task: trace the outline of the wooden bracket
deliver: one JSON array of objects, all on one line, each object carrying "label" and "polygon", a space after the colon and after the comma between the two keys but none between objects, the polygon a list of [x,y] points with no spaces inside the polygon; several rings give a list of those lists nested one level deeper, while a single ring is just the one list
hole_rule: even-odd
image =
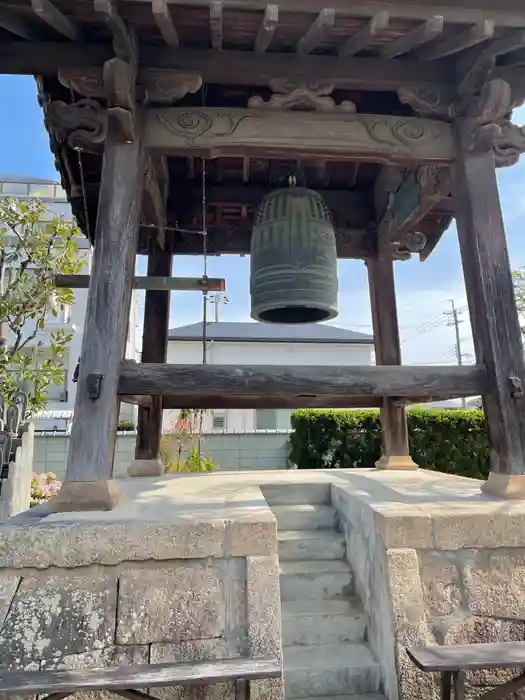
[{"label": "wooden bracket", "polygon": [[100,374],[89,374],[86,382],[87,394],[90,399],[95,400],[99,399],[100,397],[104,375]]},{"label": "wooden bracket", "polygon": [[138,60],[138,54],[136,38],[126,25],[118,13],[114,0],[94,0],[94,9],[102,15],[113,36],[113,44],[116,57],[128,62],[136,68]]},{"label": "wooden bracket", "polygon": [[379,236],[387,239],[391,244],[394,259],[403,260],[409,259],[412,253],[422,253],[426,245],[426,237],[424,233],[417,229],[417,225],[436,204],[450,194],[450,172],[447,166],[423,165],[404,177],[397,190],[389,195],[389,199],[386,210],[381,219],[377,229]]},{"label": "wooden bracket", "polygon": [[105,62],[103,69],[103,81],[108,107],[108,119],[114,120],[118,127],[123,141],[133,142],[135,138],[136,120],[135,71],[131,64],[120,58],[114,58]]},{"label": "wooden bracket", "polygon": [[98,150],[97,146],[106,140],[107,112],[96,100],[84,99],[71,104],[60,101],[49,102],[44,105],[44,110],[46,121],[50,130],[59,141],[66,142],[70,148],[77,150]]}]

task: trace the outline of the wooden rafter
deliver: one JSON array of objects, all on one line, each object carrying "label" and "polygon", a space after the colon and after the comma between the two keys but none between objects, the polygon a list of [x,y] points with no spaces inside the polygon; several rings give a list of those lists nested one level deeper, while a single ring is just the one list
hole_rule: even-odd
[{"label": "wooden rafter", "polygon": [[477,45],[492,38],[495,28],[494,20],[486,19],[466,30],[454,35],[423,49],[418,53],[418,57],[422,60],[433,60],[446,57]]},{"label": "wooden rafter", "polygon": [[334,24],[335,18],[335,10],[328,8],[324,8],[319,13],[317,17],[303,37],[299,41],[297,45],[297,54],[307,54],[314,50],[325,38],[330,31]]},{"label": "wooden rafter", "polygon": [[38,38],[38,32],[35,27],[35,24],[29,21],[22,16],[13,11],[2,9],[0,12],[0,28],[25,40],[34,40]]},{"label": "wooden rafter", "polygon": [[338,50],[339,56],[351,56],[367,48],[381,32],[388,28],[390,21],[390,15],[388,11],[381,11],[374,16],[368,23],[357,31],[340,46]]},{"label": "wooden rafter", "polygon": [[172,19],[168,5],[167,0],[152,0],[152,11],[153,17],[165,42],[170,46],[174,48],[179,48],[179,40],[178,33]]},{"label": "wooden rafter", "polygon": [[264,16],[257,35],[254,48],[256,52],[260,54],[265,52],[269,46],[275,33],[278,23],[279,9],[278,5],[268,5],[265,9]]},{"label": "wooden rafter", "polygon": [[381,51],[381,57],[388,59],[397,57],[407,53],[433,40],[442,35],[444,26],[444,21],[442,16],[438,15],[430,18],[420,26],[400,37],[384,47]]},{"label": "wooden rafter", "polygon": [[79,31],[75,24],[74,24],[48,0],[31,0],[31,5],[33,10],[39,18],[58,32],[63,35],[72,40],[77,40],[79,37]]},{"label": "wooden rafter", "polygon": [[213,0],[210,4],[210,23],[211,45],[214,50],[222,50],[223,34],[223,5],[221,0]]}]

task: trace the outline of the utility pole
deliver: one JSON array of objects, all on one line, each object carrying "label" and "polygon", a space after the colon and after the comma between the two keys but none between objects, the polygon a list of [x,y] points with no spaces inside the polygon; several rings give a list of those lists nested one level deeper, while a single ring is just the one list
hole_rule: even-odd
[{"label": "utility pole", "polygon": [[219,293],[215,294],[209,298],[209,302],[215,305],[215,309],[214,318],[215,322],[219,322],[219,308],[221,304],[229,304],[229,299],[225,294]]},{"label": "utility pole", "polygon": [[[459,330],[459,324],[463,322],[459,318],[459,313],[454,304],[454,300],[450,300],[451,302],[452,311],[450,312],[451,320],[447,325],[454,325],[455,329],[455,334],[456,340],[455,349],[457,362],[460,367],[463,363],[463,358],[461,350],[461,342]],[[462,408],[465,409],[466,407],[466,401],[465,397],[462,397]]]}]

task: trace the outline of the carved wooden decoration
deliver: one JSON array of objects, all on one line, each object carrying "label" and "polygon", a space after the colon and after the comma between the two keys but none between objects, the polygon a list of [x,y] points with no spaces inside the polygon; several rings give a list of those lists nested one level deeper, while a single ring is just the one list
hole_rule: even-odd
[{"label": "carved wooden decoration", "polygon": [[103,69],[103,76],[104,88],[108,105],[108,119],[114,119],[118,125],[123,141],[132,142],[135,138],[135,108],[136,104],[135,87],[135,71],[131,64],[119,58],[115,58],[105,62]]},{"label": "carved wooden decoration", "polygon": [[377,162],[405,163],[427,161],[446,163],[453,160],[455,152],[451,127],[446,123],[423,119],[387,116],[365,115],[340,112],[335,114],[298,112],[273,112],[275,110],[223,108],[168,108],[147,110],[145,141],[147,147],[167,153],[193,154],[209,157],[248,155],[256,149],[259,156],[282,157],[283,153],[304,156],[334,157],[353,160],[359,159]]},{"label": "carved wooden decoration", "polygon": [[393,255],[395,259],[402,260],[409,259],[412,253],[421,253],[426,246],[426,236],[421,232],[417,230],[417,225],[430,210],[442,199],[450,193],[450,177],[449,168],[442,166],[424,165],[408,175],[403,181],[396,192],[391,194],[387,209],[378,227],[378,235],[387,238],[391,241]]},{"label": "carved wooden decoration", "polygon": [[495,79],[488,82],[476,97],[471,98],[466,104],[466,117],[462,120],[467,128],[469,135],[467,146],[470,152],[480,152],[492,150],[496,166],[501,167],[514,165],[525,151],[525,127],[520,127],[511,123],[509,117],[513,104],[512,92],[509,83],[499,79]]},{"label": "carved wooden decoration", "polygon": [[285,111],[290,110],[329,112],[343,111],[348,112],[356,112],[355,103],[348,101],[343,101],[339,106],[330,95],[334,88],[333,84],[320,81],[299,81],[271,80],[270,87],[275,93],[266,101],[259,95],[251,97],[247,107],[272,109]]},{"label": "carved wooden decoration", "polygon": [[71,105],[61,101],[56,101],[46,104],[44,108],[46,119],[48,126],[58,140],[67,142],[70,147],[76,150],[92,150],[96,146],[103,143],[106,135],[107,119],[107,112],[96,100],[84,99]]},{"label": "carved wooden decoration", "polygon": [[435,89],[422,86],[417,87],[411,86],[402,86],[397,91],[398,97],[401,103],[409,105],[414,111],[423,116],[450,119],[457,117],[457,100],[455,91],[451,88],[447,89]]},{"label": "carved wooden decoration", "polygon": [[[181,71],[157,69],[144,69],[139,72],[137,83],[137,98],[141,101],[148,103],[168,105],[180,101],[185,95],[197,93],[202,88],[202,78],[199,74],[187,71]],[[102,68],[94,68],[88,71],[84,69],[72,68],[70,69],[61,69],[58,74],[58,78],[63,85],[88,98],[103,98],[107,96],[104,84]]]},{"label": "carved wooden decoration", "polygon": [[94,9],[102,15],[113,36],[113,44],[116,57],[129,62],[135,66],[137,62],[137,45],[135,36],[130,31],[118,13],[116,7],[114,0],[94,0]]}]

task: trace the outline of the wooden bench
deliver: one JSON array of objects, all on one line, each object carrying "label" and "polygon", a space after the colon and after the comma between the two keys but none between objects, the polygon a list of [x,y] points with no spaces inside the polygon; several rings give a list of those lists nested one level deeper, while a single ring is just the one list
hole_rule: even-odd
[{"label": "wooden bench", "polygon": [[441,696],[443,700],[450,700],[453,688],[455,700],[465,700],[465,671],[499,669],[520,669],[524,670],[519,676],[479,696],[478,700],[501,700],[525,686],[525,646],[525,642],[504,642],[502,643],[486,643],[459,645],[432,646],[407,649],[407,653],[412,660],[423,672],[437,672],[441,674]]},{"label": "wooden bench", "polygon": [[54,670],[35,672],[0,672],[0,694],[15,695],[25,695],[46,694],[46,700],[62,700],[72,694],[81,691],[110,691],[129,700],[152,700],[152,695],[138,690],[179,685],[209,685],[225,682],[235,682],[235,700],[249,700],[249,681],[258,679],[277,678],[281,676],[281,662],[277,659],[240,659],[171,663],[152,665],[145,664],[103,668],[89,668],[78,670]]}]

